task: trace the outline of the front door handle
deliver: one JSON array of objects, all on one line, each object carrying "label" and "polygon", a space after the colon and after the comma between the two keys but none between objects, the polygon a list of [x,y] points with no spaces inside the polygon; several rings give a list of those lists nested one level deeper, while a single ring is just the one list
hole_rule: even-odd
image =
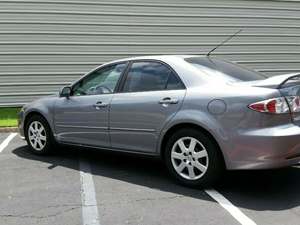
[{"label": "front door handle", "polygon": [[100,101],[98,102],[97,103],[93,105],[96,109],[104,108],[108,106],[108,104],[106,103],[104,103]]},{"label": "front door handle", "polygon": [[158,102],[160,103],[158,104],[177,104],[178,103],[178,99],[175,99],[168,97],[164,98]]}]

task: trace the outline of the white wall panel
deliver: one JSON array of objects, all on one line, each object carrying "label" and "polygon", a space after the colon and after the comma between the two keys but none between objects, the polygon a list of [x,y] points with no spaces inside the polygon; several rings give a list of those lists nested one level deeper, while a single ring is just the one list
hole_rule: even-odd
[{"label": "white wall panel", "polygon": [[60,86],[67,84],[96,66],[111,60],[129,56],[156,54],[204,54],[227,37],[239,29],[243,29],[242,33],[214,53],[218,56],[244,65],[271,76],[284,73],[300,71],[300,2],[292,1],[279,1],[263,0],[259,1],[241,0],[118,0],[111,1],[87,0],[0,0],[0,106],[23,104],[41,96],[57,92]]}]

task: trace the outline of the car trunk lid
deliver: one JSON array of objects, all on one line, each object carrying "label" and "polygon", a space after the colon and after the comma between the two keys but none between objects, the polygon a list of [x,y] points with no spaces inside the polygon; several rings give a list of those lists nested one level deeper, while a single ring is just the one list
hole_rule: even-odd
[{"label": "car trunk lid", "polygon": [[299,108],[300,102],[300,73],[290,73],[292,74],[288,74],[280,75],[268,78],[267,79],[248,82],[243,82],[244,84],[248,83],[246,84],[256,87],[262,87],[267,88],[278,89],[281,94],[286,100],[289,106],[293,123],[300,125],[300,106]]},{"label": "car trunk lid", "polygon": [[283,87],[291,86],[300,85],[300,73],[293,73],[289,74],[279,75],[267,78],[268,79],[254,81],[248,82],[246,82],[252,85],[252,86],[261,87],[271,88],[280,89]]}]

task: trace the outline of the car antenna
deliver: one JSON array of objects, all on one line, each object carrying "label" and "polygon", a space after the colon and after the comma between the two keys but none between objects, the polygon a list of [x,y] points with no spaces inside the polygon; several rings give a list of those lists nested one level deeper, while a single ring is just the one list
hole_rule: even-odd
[{"label": "car antenna", "polygon": [[241,29],[239,30],[235,33],[230,36],[214,48],[207,53],[206,56],[209,57],[211,53],[221,46],[223,45],[234,37],[243,30]]}]

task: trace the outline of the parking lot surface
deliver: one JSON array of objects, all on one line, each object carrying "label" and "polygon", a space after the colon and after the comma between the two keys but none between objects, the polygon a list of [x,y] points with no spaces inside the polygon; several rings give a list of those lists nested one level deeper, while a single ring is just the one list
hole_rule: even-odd
[{"label": "parking lot surface", "polygon": [[[224,225],[247,224],[252,223],[238,221],[224,206],[209,196],[205,190],[185,188],[173,182],[160,161],[154,159],[122,154],[111,153],[99,150],[82,149],[70,147],[63,147],[54,154],[49,156],[37,156],[29,153],[25,142],[16,135],[0,154],[0,225],[35,224],[43,225],[45,224],[74,225],[90,224],[99,225],[140,224],[165,224],[180,225],[207,224],[211,225],[220,224]],[[255,224],[295,225],[300,224],[300,169],[296,166],[280,170],[227,172],[215,190],[223,196]],[[0,136],[0,144],[10,135],[3,132]]]}]

